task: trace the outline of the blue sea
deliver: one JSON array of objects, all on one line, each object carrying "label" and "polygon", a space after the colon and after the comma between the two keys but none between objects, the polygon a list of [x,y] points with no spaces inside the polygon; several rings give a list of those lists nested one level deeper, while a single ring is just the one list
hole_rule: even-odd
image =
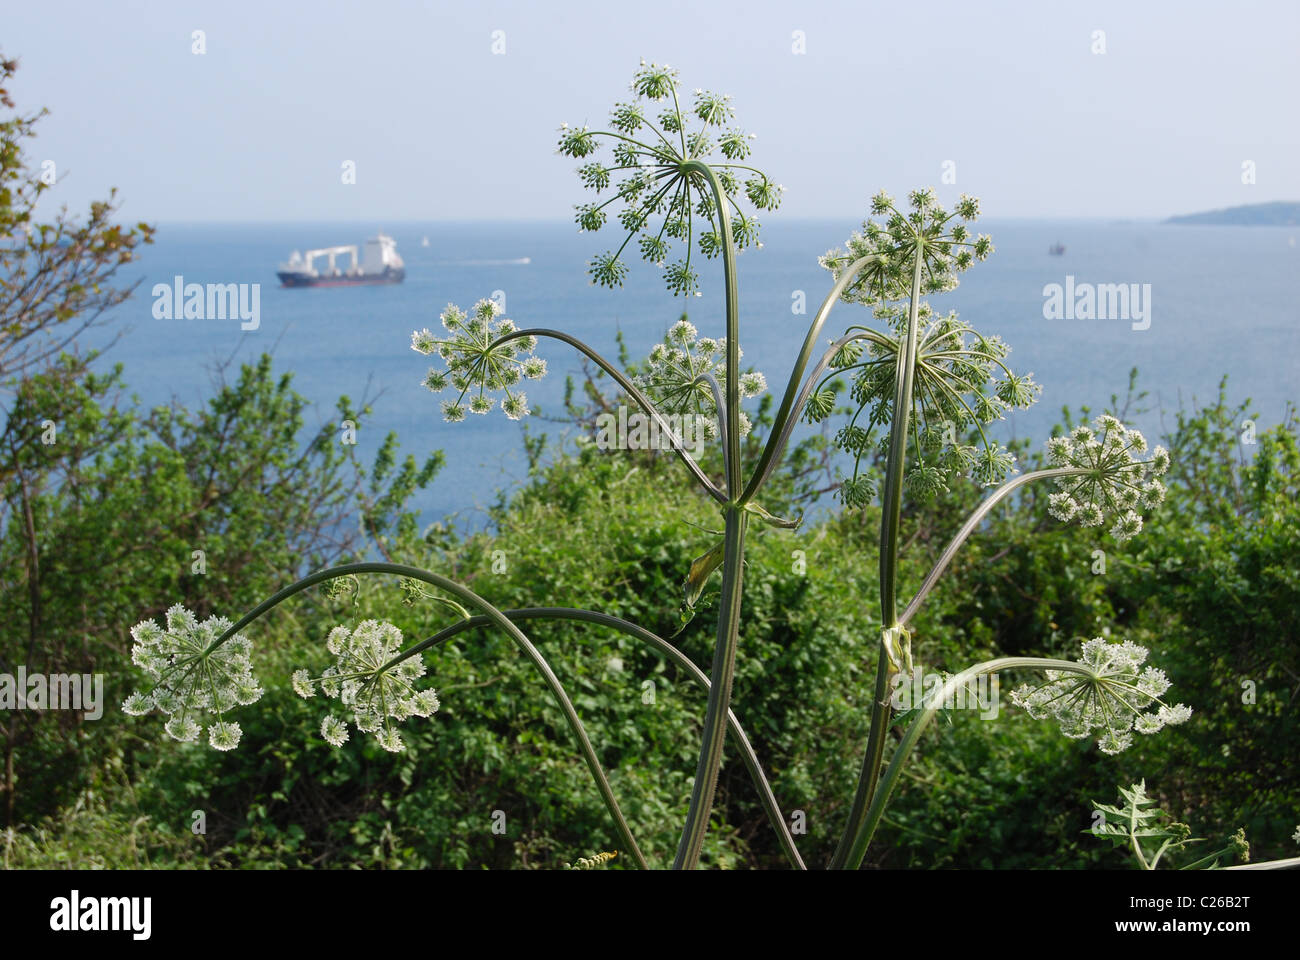
[{"label": "blue sea", "polygon": [[[316,405],[309,427],[332,420],[336,397],[371,398],[374,412],[357,435],[360,452],[371,453],[389,430],[398,432],[404,452],[446,451],[447,467],[416,504],[427,522],[451,516],[462,529],[480,529],[497,494],[526,478],[520,426],[497,412],[453,425],[442,422],[436,397],[419,386],[430,361],[408,347],[413,329],[438,326],[438,313],[450,301],[465,307],[502,290],[508,316],[520,325],[567,330],[613,359],[620,329],[634,357],[643,355],[685,309],[704,335],[722,336],[721,276],[716,263],[702,265],[703,297],[682,300],[665,292],[658,270],[637,260],[620,292],[592,287],[586,275],[586,261],[616,238],[579,233],[567,222],[167,224],[125,276],[142,279],[137,292],[86,345],[119,335],[102,362],[123,362],[129,388],[148,406],[175,401],[194,406],[211,397],[216,369],[270,352],[279,371],[293,371],[295,388]],[[1114,393],[1124,394],[1132,366],[1158,409],[1137,420],[1152,438],[1180,405],[1212,399],[1226,374],[1232,399],[1254,398],[1261,429],[1282,419],[1288,401],[1300,399],[1300,249],[1295,228],[1173,226],[1147,222],[989,221],[977,225],[994,237],[995,255],[965,273],[959,289],[931,300],[936,309],[955,309],[981,332],[1000,335],[1012,346],[1011,369],[1033,373],[1044,389],[1039,405],[1000,424],[1002,436],[1045,437],[1063,405],[1103,407]],[[773,392],[781,393],[808,324],[830,285],[816,257],[844,241],[857,222],[774,220],[763,226],[763,246],[739,257],[743,361],[764,372]],[[274,269],[292,250],[361,242],[381,229],[395,238],[408,272],[405,283],[392,286],[292,289],[279,288]],[[153,284],[172,284],[178,275],[187,283],[259,283],[260,328],[243,332],[239,320],[154,319]],[[1044,319],[1044,286],[1068,282],[1150,285],[1150,328],[1136,331],[1129,319]],[[550,363],[547,379],[525,384],[531,405],[558,414],[566,374],[581,371],[577,352],[558,342],[542,342],[537,352]],[[869,318],[863,307],[841,304],[830,317],[827,336]],[[559,438],[564,426],[534,420],[532,426]],[[806,297],[807,313],[793,313],[799,290]],[[1057,242],[1067,249],[1058,257],[1048,253]]]}]

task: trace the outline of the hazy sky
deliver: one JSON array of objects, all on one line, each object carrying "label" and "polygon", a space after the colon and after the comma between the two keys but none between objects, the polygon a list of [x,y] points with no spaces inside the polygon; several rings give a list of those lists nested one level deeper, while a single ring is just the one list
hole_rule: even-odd
[{"label": "hazy sky", "polygon": [[[741,126],[756,134],[754,161],[787,187],[782,217],[860,217],[871,192],[927,185],[979,195],[987,217],[1066,216],[1154,217],[1250,202],[1300,199],[1300,2],[1125,2],[741,2],[348,2],[1,2],[0,49],[23,64],[12,89],[20,108],[50,107],[28,159],[53,160],[64,181],[54,195],[77,208],[119,186],[126,218],[156,220],[312,220],[564,218],[582,195],[570,160],[553,154],[558,123],[601,123],[642,57],[679,68],[683,85],[731,93]],[[956,187],[940,186],[945,160],[955,163]],[[356,162],[356,184],[340,182],[345,160]],[[194,30],[205,31],[206,54],[192,54]],[[1254,162],[1256,184],[1241,183],[1245,161]],[[1093,53],[1095,31],[1104,31],[1105,53]]]}]

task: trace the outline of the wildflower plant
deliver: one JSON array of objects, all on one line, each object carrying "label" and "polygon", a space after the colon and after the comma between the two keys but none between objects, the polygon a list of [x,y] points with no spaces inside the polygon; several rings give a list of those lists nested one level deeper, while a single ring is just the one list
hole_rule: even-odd
[{"label": "wildflower plant", "polygon": [[[404,743],[394,724],[413,716],[427,718],[439,709],[440,703],[433,688],[417,690],[415,684],[427,671],[421,655],[401,657],[402,632],[390,623],[366,619],[353,630],[340,626],[331,631],[326,641],[326,648],[337,660],[318,677],[312,678],[306,669],[296,670],[292,677],[294,691],[304,698],[309,698],[319,689],[325,696],[337,700],[350,714],[358,730],[372,734],[379,745],[390,752],[401,752]],[[322,721],[321,737],[334,746],[341,746],[348,736],[346,722],[330,715]]]},{"label": "wildflower plant", "polygon": [[1054,718],[1065,736],[1078,740],[1099,731],[1098,747],[1103,753],[1118,754],[1132,744],[1132,731],[1147,735],[1155,733],[1166,725],[1184,723],[1191,715],[1191,709],[1184,704],[1168,705],[1159,699],[1171,686],[1163,671],[1153,666],[1142,667],[1149,653],[1146,648],[1128,641],[1109,643],[1101,637],[1083,642],[1080,663],[1088,672],[1075,673],[1047,670],[1043,681],[1034,685],[1025,684],[1011,693],[1011,700],[1037,719]]},{"label": "wildflower plant", "polygon": [[[192,740],[200,713],[217,714],[214,746],[238,739],[221,718],[230,706],[259,697],[240,629],[305,589],[370,574],[397,578],[408,598],[435,596],[449,623],[428,639],[405,645],[398,627],[375,620],[336,629],[325,641],[336,661],[319,675],[296,671],[292,686],[302,696],[326,695],[343,710],[322,720],[321,737],[338,747],[348,743],[348,722],[389,750],[403,749],[397,724],[438,710],[437,694],[424,683],[424,653],[464,631],[489,628],[502,632],[538,671],[586,762],[618,837],[619,863],[649,866],[565,686],[522,629],[535,620],[568,620],[616,631],[652,649],[708,693],[690,800],[672,867],[691,870],[699,863],[727,738],[744,763],[776,836],[793,867],[806,867],[757,755],[730,705],[741,634],[746,539],[751,521],[789,529],[799,524],[773,515],[758,500],[799,423],[838,417],[834,379],[851,378],[849,419],[836,431],[837,442],[856,464],[843,489],[848,508],[879,504],[878,607],[863,610],[862,623],[879,621],[877,666],[862,766],[830,868],[858,868],[909,758],[942,704],[976,678],[1005,671],[1031,672],[1044,679],[1019,687],[1014,698],[1034,717],[1055,720],[1067,737],[1096,737],[1106,753],[1189,718],[1190,708],[1165,702],[1169,682],[1135,643],[1089,640],[1078,661],[1025,656],[982,661],[950,676],[912,710],[886,767],[884,760],[892,716],[890,684],[912,666],[910,622],[962,547],[999,503],[1031,485],[1049,485],[1052,516],[1065,522],[1103,526],[1119,541],[1137,535],[1162,498],[1169,454],[1159,447],[1147,458],[1141,434],[1109,415],[1048,442],[1046,468],[1020,472],[1013,456],[985,430],[1008,411],[1032,405],[1041,391],[1031,377],[1010,370],[1008,345],[926,302],[954,288],[958,275],[993,252],[991,239],[971,232],[979,201],[963,196],[947,211],[930,189],[913,191],[902,208],[884,193],[871,199],[868,218],[842,249],[819,258],[833,281],[800,346],[767,434],[742,463],[740,437],[750,427],[740,403],[767,389],[764,376],[740,368],[737,253],[756,243],[758,224],[740,205],[773,210],[782,191],[750,161],[749,137],[734,125],[730,99],[701,91],[686,99],[671,68],[643,64],[632,79],[632,99],[614,105],[608,129],[562,128],[558,152],[579,161],[583,185],[609,198],[577,208],[580,230],[601,230],[614,204],[624,240],[591,262],[592,280],[608,287],[623,283],[628,247],[664,268],[668,290],[679,295],[699,292],[701,258],[717,262],[725,298],[719,325],[706,337],[690,322],[677,323],[633,377],[563,330],[515,327],[487,300],[467,314],[451,305],[442,313],[443,335],[417,330],[410,345],[443,361],[424,381],[431,390],[455,392],[443,405],[444,419],[454,422],[500,405],[508,417],[528,412],[519,382],[546,372],[532,351],[542,339],[567,344],[601,369],[671,439],[666,414],[701,414],[717,422],[722,475],[709,475],[676,438],[672,451],[722,516],[720,538],[684,572],[688,608],[715,574],[721,579],[711,664],[706,672],[669,641],[636,624],[599,611],[551,606],[504,609],[440,573],[391,562],[359,562],[317,571],[277,593],[234,624],[169,617],[167,636],[156,626],[136,628],[137,661],[157,685],[126,704],[136,714],[155,707],[170,716],[169,731]],[[961,482],[989,490],[983,501],[963,522],[907,602],[901,602],[898,561],[902,502],[931,500]],[[841,304],[867,313],[827,343],[826,324]],[[877,487],[858,467],[872,449],[884,459],[883,479]]]},{"label": "wildflower plant", "polygon": [[741,207],[740,197],[756,210],[776,210],[784,189],[755,167],[743,163],[750,155],[753,136],[736,127],[730,96],[696,89],[688,100],[679,86],[677,72],[669,66],[643,63],[631,82],[632,99],[613,105],[607,130],[561,125],[557,150],[560,154],[583,161],[577,172],[584,187],[594,192],[598,199],[576,206],[575,221],[582,231],[596,232],[606,226],[613,208],[622,239],[617,247],[597,254],[588,265],[593,284],[621,287],[628,272],[626,257],[629,246],[644,260],[662,269],[667,288],[676,295],[699,295],[698,254],[708,260],[758,243],[759,221]]},{"label": "wildflower plant", "polygon": [[[951,212],[944,210],[931,189],[912,191],[905,211],[900,211],[887,193],[879,193],[871,200],[871,213],[884,220],[867,219],[841,250],[827,252],[819,261],[844,287],[840,299],[869,306],[879,327],[851,326],[831,359],[828,372],[809,397],[804,414],[812,423],[830,418],[836,406],[832,382],[851,374],[852,418],[835,436],[837,446],[853,457],[854,470],[841,489],[845,504],[860,507],[876,497],[875,485],[861,473],[862,458],[869,453],[875,430],[894,420],[899,371],[911,370],[909,423],[913,439],[906,479],[908,492],[919,499],[933,499],[956,478],[974,478],[984,486],[998,485],[1014,470],[1014,459],[1004,446],[990,440],[984,427],[1004,417],[1005,410],[1029,408],[1042,392],[1031,376],[1014,374],[1004,361],[1010,349],[998,336],[982,336],[953,312],[939,316],[920,296],[950,291],[958,285],[958,274],[994,252],[990,237],[971,234],[968,224],[979,216],[978,200],[963,195]],[[913,343],[907,343],[913,312],[919,326]],[[970,431],[978,432],[978,446],[965,443]],[[907,364],[899,363],[907,348],[915,357]]]},{"label": "wildflower plant", "polygon": [[1076,472],[1063,475],[1056,482],[1059,491],[1049,497],[1050,513],[1063,522],[1073,521],[1083,526],[1098,526],[1111,520],[1110,535],[1121,543],[1136,536],[1143,528],[1142,511],[1154,509],[1164,500],[1165,488],[1159,479],[1170,467],[1170,454],[1158,445],[1148,460],[1139,460],[1137,456],[1147,451],[1147,442],[1139,431],[1127,428],[1117,417],[1106,414],[1096,418],[1092,426],[1085,424],[1077,425],[1069,436],[1055,437],[1048,441],[1047,452],[1051,464]]},{"label": "wildflower plant", "polygon": [[439,316],[447,336],[438,338],[428,328],[412,333],[411,349],[424,355],[437,354],[446,364],[446,370],[431,368],[422,383],[430,392],[441,393],[451,387],[455,398],[442,401],[441,409],[446,422],[464,421],[466,411],[481,415],[489,413],[496,404],[495,394],[503,392],[499,405],[508,418],[518,420],[529,414],[526,395],[517,388],[523,379],[541,379],[546,373],[546,361],[530,354],[536,345],[536,338],[528,336],[502,340],[517,329],[512,321],[502,316],[501,306],[491,298],[477,301],[469,315],[456,305],[449,303]]},{"label": "wildflower plant", "polygon": [[213,718],[208,728],[210,747],[225,751],[237,746],[241,737],[240,724],[223,719],[227,710],[258,701],[264,692],[252,672],[251,641],[241,634],[232,634],[221,643],[216,642],[230,631],[231,621],[215,616],[200,623],[192,612],[178,604],[167,610],[164,627],[149,619],[132,628],[132,662],[154,681],[147,690],[133,692],[123,703],[124,713],[141,716],[155,709],[169,717],[164,727],[169,736],[184,743],[197,740],[203,729],[201,719]]},{"label": "wildflower plant", "polygon": [[[652,348],[645,364],[645,371],[633,380],[663,413],[699,416],[707,440],[719,436],[719,382],[727,380],[726,339],[699,338],[697,328],[686,319],[681,319],[670,328],[663,341]],[[745,398],[756,397],[767,391],[766,379],[762,373],[750,369],[739,376],[740,395]],[[739,413],[739,424],[742,437],[751,430],[751,422],[742,409]],[[743,354],[737,347],[736,356],[740,358]]]}]

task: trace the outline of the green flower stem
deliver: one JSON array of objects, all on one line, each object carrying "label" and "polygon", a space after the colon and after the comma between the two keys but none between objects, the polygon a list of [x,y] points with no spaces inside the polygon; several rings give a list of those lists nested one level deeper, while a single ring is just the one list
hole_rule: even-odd
[{"label": "green flower stem", "polygon": [[898,669],[891,646],[892,630],[900,624],[897,617],[897,559],[902,487],[912,397],[919,318],[922,273],[924,264],[924,240],[918,237],[914,251],[913,274],[906,335],[901,345],[892,416],[889,452],[883,493],[879,566],[882,630],[867,749],[846,828],[830,864],[833,870],[847,867],[851,841],[861,832],[862,821],[872,801],[881,766],[891,710],[888,694],[891,678]]},{"label": "green flower stem", "polygon": [[1288,869],[1300,869],[1300,857],[1228,866],[1221,869],[1230,870],[1265,870]]},{"label": "green flower stem", "polygon": [[715,417],[719,430],[719,435],[723,446],[727,446],[728,429],[727,420],[723,411],[723,400],[720,387],[715,377],[710,373],[705,373],[700,378],[709,388],[715,403]]},{"label": "green flower stem", "polygon": [[845,861],[846,869],[856,869],[860,866],[904,766],[918,739],[945,701],[959,689],[976,677],[1008,669],[1027,668],[1038,670],[1056,670],[1089,676],[1093,673],[1076,662],[1052,659],[1028,657],[1011,657],[997,659],[978,664],[952,677],[930,698],[927,706],[913,721],[897,747],[875,791],[863,823],[855,831]]},{"label": "green flower stem", "polygon": [[[815,315],[793,369],[767,441],[752,475],[739,500],[742,505],[754,497],[779,461],[793,426],[798,420],[810,391],[806,388],[800,394],[800,387],[806,367],[816,347],[818,338],[831,310],[845,290],[865,267],[880,258],[875,254],[858,259],[850,265],[836,282]],[[810,380],[815,381],[819,374],[815,373]]]},{"label": "green flower stem", "polygon": [[512,332],[493,342],[492,347],[527,336],[544,337],[555,339],[573,346],[603,369],[653,420],[664,434],[671,439],[674,451],[694,477],[714,500],[724,505],[727,498],[721,490],[712,482],[682,445],[680,439],[667,423],[649,398],[612,364],[580,340],[560,331],[543,328],[532,328]]},{"label": "green flower stem", "polygon": [[1001,486],[973,512],[947,546],[900,617],[899,623],[906,626],[964,542],[998,503],[1019,487],[1039,479],[1084,474],[1085,470],[1067,467],[1035,471],[1023,475]]},{"label": "green flower stem", "polygon": [[829,869],[846,869],[852,837],[866,816],[878,778],[883,755],[883,745],[888,722],[888,692],[892,677],[897,670],[892,661],[892,653],[887,648],[885,636],[882,632],[881,648],[878,654],[878,666],[873,695],[868,744],[845,831],[829,864]]},{"label": "green flower stem", "polygon": [[324,581],[364,573],[391,574],[421,581],[447,591],[480,610],[495,625],[504,631],[527,656],[542,675],[561,709],[572,732],[578,741],[590,771],[627,850],[641,869],[647,869],[648,865],[635,840],[583,725],[568,695],[545,659],[513,622],[486,600],[454,581],[440,575],[412,566],[383,562],[362,562],[341,565],[314,573],[283,589],[257,606],[218,638],[210,649],[215,648],[262,615],[296,594]]},{"label": "green flower stem", "polygon": [[736,256],[726,195],[716,173],[709,164],[695,159],[681,164],[681,172],[685,174],[698,173],[707,180],[713,193],[718,219],[724,277],[726,323],[726,410],[728,442],[725,447],[727,496],[734,502],[741,487],[740,438],[739,343]]},{"label": "green flower stem", "polygon": [[[502,610],[503,615],[513,621],[538,619],[580,621],[610,627],[650,645],[708,691],[711,685],[708,678],[698,666],[667,641],[637,625],[613,616],[595,611],[571,608],[541,607]],[[734,712],[729,710],[727,714],[727,728],[740,752],[772,826],[791,865],[802,870],[806,868],[764,771],[751,743]],[[434,647],[463,632],[493,623],[486,616],[475,616],[453,624],[404,652],[402,659]]]},{"label": "green flower stem", "polygon": [[742,592],[742,575],[744,540],[749,514],[742,508],[730,505],[725,508],[723,580],[714,659],[710,673],[711,683],[704,727],[702,748],[686,822],[673,869],[695,869],[701,853],[719,773],[726,730],[721,720],[728,714],[735,663]]},{"label": "green flower stem", "polygon": [[725,391],[726,441],[723,449],[728,502],[724,507],[724,556],[722,589],[708,703],[703,728],[701,750],[687,816],[673,868],[694,869],[699,859],[713,803],[726,735],[725,718],[729,710],[734,674],[742,596],[743,551],[748,515],[736,499],[741,487],[738,298],[735,250],[726,195],[716,173],[707,163],[691,159],[680,166],[683,175],[698,174],[708,182],[713,193],[721,241],[725,296],[726,328],[726,376]]},{"label": "green flower stem", "polygon": [[898,533],[901,515],[902,484],[905,464],[915,367],[919,318],[921,278],[924,263],[923,242],[919,240],[915,258],[906,338],[903,346],[892,414],[890,446],[882,504],[882,524],[880,548],[880,582],[882,625],[887,629],[898,625],[896,609]]}]

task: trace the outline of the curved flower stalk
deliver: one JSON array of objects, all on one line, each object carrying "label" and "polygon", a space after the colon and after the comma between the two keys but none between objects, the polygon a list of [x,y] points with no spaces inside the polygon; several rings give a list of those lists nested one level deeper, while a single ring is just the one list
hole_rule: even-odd
[{"label": "curved flower stalk", "polygon": [[536,337],[527,336],[505,339],[516,330],[514,323],[501,315],[501,306],[492,299],[477,301],[470,316],[454,304],[448,304],[439,317],[448,335],[439,339],[428,328],[412,333],[412,349],[424,355],[436,353],[448,364],[445,372],[431,368],[422,383],[431,392],[442,392],[450,385],[457,393],[456,399],[442,401],[441,408],[446,422],[462,422],[467,411],[486,415],[496,404],[491,394],[498,391],[505,392],[499,405],[508,418],[517,420],[529,414],[525,393],[514,390],[523,378],[540,379],[547,371],[546,361],[530,354],[536,345]]},{"label": "curved flower stalk", "polygon": [[[938,207],[931,190],[911,192],[908,213],[902,213],[884,193],[873,199],[872,213],[885,216],[883,225],[868,221],[843,252],[828,253],[821,261],[836,277],[841,299],[868,305],[890,328],[885,334],[856,326],[828,352],[825,367],[833,371],[814,389],[807,388],[806,417],[823,420],[833,409],[836,398],[829,385],[837,373],[855,370],[851,393],[857,410],[836,438],[838,445],[855,456],[855,474],[844,486],[845,503],[860,506],[876,496],[876,488],[857,469],[877,426],[890,425],[881,449],[886,457],[880,547],[881,643],[868,744],[849,820],[830,866],[843,867],[862,862],[864,825],[879,801],[878,785],[891,707],[885,695],[891,678],[911,660],[910,635],[905,626],[966,538],[976,529],[993,505],[1024,483],[1052,477],[1060,488],[1050,501],[1057,518],[1100,525],[1106,515],[1114,516],[1113,536],[1123,541],[1141,530],[1140,506],[1153,507],[1163,496],[1163,486],[1148,476],[1168,469],[1168,454],[1161,450],[1147,463],[1133,456],[1146,450],[1145,440],[1112,417],[1099,418],[1094,429],[1084,426],[1070,438],[1056,438],[1048,444],[1052,467],[1007,482],[1016,465],[1011,453],[990,441],[983,428],[1009,409],[1029,407],[1041,392],[1030,376],[1017,375],[1004,362],[1010,349],[998,338],[983,336],[952,314],[938,317],[920,297],[957,286],[957,274],[993,251],[987,236],[972,237],[963,222],[978,215],[978,201],[964,196],[951,214]],[[901,499],[904,491],[919,500],[935,496],[958,474],[999,489],[970,516],[933,568],[900,618],[897,612],[897,549]],[[1140,724],[1147,730],[1185,718],[1177,709],[1123,722],[1117,715],[1102,742],[1109,749],[1122,749],[1124,733]],[[973,429],[979,436],[979,449],[962,441]],[[1114,706],[1101,699],[1101,710]]]},{"label": "curved flower stalk", "polygon": [[[727,378],[726,339],[699,338],[697,328],[685,318],[672,326],[663,341],[652,348],[644,367],[645,372],[634,378],[634,382],[652,398],[660,410],[680,416],[695,416],[702,427],[705,439],[715,439],[719,434],[719,398],[716,394],[716,382]],[[768,387],[763,373],[750,370],[739,375],[740,395],[746,399],[761,395]],[[750,432],[751,423],[744,411],[738,411],[741,436]],[[736,356],[744,356],[737,346]]]},{"label": "curved flower stalk", "polygon": [[[515,624],[493,605],[469,589],[444,576],[415,567],[387,562],[362,562],[342,565],[314,573],[282,589],[220,632],[202,651],[202,661],[208,661],[228,642],[235,652],[220,655],[231,658],[247,651],[247,642],[238,632],[264,614],[293,596],[317,584],[367,573],[387,574],[424,583],[444,591],[473,608],[477,608],[493,625],[504,632],[536,667],[559,705],[569,728],[575,737],[607,809],[628,852],[640,868],[645,869],[647,864],[624,816],[585,729],[566,691],[543,656]],[[424,647],[417,645],[397,655],[367,677],[385,675],[402,662],[420,653]],[[363,638],[379,639],[381,644],[392,639],[392,634],[380,627],[363,632]],[[311,681],[299,672],[294,677],[294,688],[301,696]],[[436,709],[427,694],[423,700],[416,700],[412,707]],[[167,663],[149,659],[148,647],[141,657],[146,664],[166,667]],[[155,639],[155,628],[144,632],[144,642]],[[345,678],[336,674],[324,682],[343,682]],[[144,700],[129,701],[132,707],[144,707]],[[205,628],[199,636],[206,640],[210,631]],[[346,645],[338,634],[340,653]],[[337,726],[322,728],[337,734]],[[402,749],[399,742],[386,749]],[[364,681],[366,677],[347,677]],[[188,621],[180,621],[189,630]]]},{"label": "curved flower stalk", "polygon": [[[415,683],[427,670],[421,655],[401,652],[402,636],[400,629],[389,623],[366,619],[353,630],[340,626],[331,631],[326,642],[327,650],[336,657],[336,662],[319,677],[312,679],[305,668],[294,672],[292,679],[294,691],[304,698],[313,696],[317,687],[327,696],[336,700],[351,713],[358,731],[374,734],[377,744],[391,752],[402,752],[404,744],[393,723],[414,716],[427,718],[439,709],[440,703],[434,689],[415,690]],[[337,717],[327,716],[321,723],[321,736],[333,746],[340,747],[348,738],[347,723]]]},{"label": "curved flower stalk", "polygon": [[1049,496],[1049,511],[1055,519],[1087,526],[1102,526],[1109,515],[1114,521],[1110,533],[1119,543],[1132,538],[1143,528],[1142,509],[1152,510],[1164,500],[1165,488],[1157,478],[1165,474],[1170,466],[1170,456],[1163,446],[1156,446],[1149,460],[1138,460],[1135,454],[1146,451],[1146,441],[1138,430],[1129,428],[1113,415],[1100,415],[1091,427],[1080,425],[1067,437],[1054,437],[1047,441],[1048,460],[1056,466],[1043,470],[1031,472],[1002,485],[973,512],[947,546],[900,617],[900,623],[907,624],[967,538],[973,533],[996,505],[1021,486],[1041,479],[1054,479],[1062,489]]},{"label": "curved flower stalk", "polygon": [[[1135,696],[1129,689],[1133,675],[1125,671],[1140,664],[1146,655],[1145,649],[1126,643],[1107,644],[1100,639],[1084,643],[1084,659],[1078,662],[1030,657],[1000,658],[975,665],[947,679],[944,684],[927,695],[919,712],[898,744],[871,800],[860,825],[855,826],[846,848],[843,865],[852,870],[860,866],[906,763],[922,734],[939,710],[959,691],[977,677],[1010,669],[1029,669],[1046,671],[1050,683],[1073,683],[1096,694],[1097,710],[1102,713],[1115,707],[1117,699],[1122,695],[1132,723],[1133,704],[1157,702],[1158,695],[1142,692]],[[1137,680],[1149,691],[1159,688],[1162,693],[1169,685],[1162,672],[1149,667]],[[1182,723],[1192,711],[1181,704],[1174,708],[1160,707],[1169,714],[1161,723]],[[1048,716],[1044,703],[1036,708],[1040,716]],[[1104,736],[1099,746],[1106,748]]]},{"label": "curved flower stalk", "polygon": [[200,624],[193,613],[178,603],[167,610],[165,629],[152,620],[143,621],[132,629],[132,660],[156,682],[147,692],[134,691],[121,705],[128,715],[142,715],[156,709],[170,717],[163,728],[172,738],[184,742],[196,741],[203,729],[198,720],[208,713],[215,719],[208,728],[210,746],[220,751],[236,748],[243,733],[238,723],[224,719],[224,714],[234,706],[255,703],[264,692],[252,673],[250,640],[232,630],[231,620],[213,616]]},{"label": "curved flower stalk", "polygon": [[1059,491],[1049,497],[1050,513],[1063,522],[1075,522],[1082,526],[1098,526],[1113,518],[1110,536],[1121,542],[1132,538],[1143,528],[1141,509],[1152,509],[1163,501],[1166,489],[1157,478],[1166,473],[1170,465],[1170,456],[1163,446],[1157,446],[1149,460],[1141,461],[1134,455],[1146,452],[1147,442],[1139,430],[1127,428],[1117,417],[1106,414],[1096,418],[1091,428],[1085,424],[1075,427],[1069,436],[1053,437],[1047,444],[1048,458],[1056,467],[1073,468],[1074,472],[1056,480]]},{"label": "curved flower stalk", "polygon": [[1169,706],[1159,699],[1171,686],[1163,671],[1153,666],[1142,667],[1148,655],[1148,649],[1132,642],[1110,643],[1099,637],[1083,642],[1079,665],[1090,668],[1089,672],[1065,673],[1055,670],[1046,670],[1046,680],[1036,685],[1023,685],[1011,693],[1011,700],[1036,719],[1055,718],[1065,736],[1075,739],[1085,738],[1095,731],[1104,731],[1097,743],[1102,753],[1118,754],[1132,744],[1132,731],[1147,735],[1155,733],[1165,726],[1183,723],[1191,717],[1191,709],[1183,704]]},{"label": "curved flower stalk", "polygon": [[[1164,474],[1170,465],[1169,452],[1158,446],[1148,461],[1138,460],[1135,455],[1148,449],[1141,434],[1110,415],[1101,415],[1089,426],[1076,427],[1071,436],[1048,440],[1048,459],[1057,466],[1027,474],[1004,484],[972,513],[942,554],[897,622],[902,632],[959,549],[997,503],[1019,487],[1034,481],[1051,479],[1065,489],[1049,496],[1050,510],[1059,520],[1089,520],[1085,525],[1100,526],[1108,512],[1116,518],[1111,534],[1124,541],[1142,530],[1142,519],[1134,507],[1154,507],[1163,500],[1164,488],[1154,477]],[[1049,672],[1047,682],[1037,688],[1020,688],[1011,698],[1038,717],[1056,716],[1067,734],[1082,737],[1104,726],[1106,732],[1097,743],[1102,752],[1119,753],[1131,743],[1131,730],[1151,734],[1166,725],[1184,722],[1192,711],[1181,704],[1171,707],[1158,701],[1169,685],[1162,672],[1152,667],[1137,673],[1147,651],[1135,644],[1109,645],[1099,638],[1084,644],[1083,681]],[[849,838],[857,832],[875,793],[874,783],[866,779],[861,781],[850,823],[832,865],[845,866],[849,861]],[[880,703],[873,710],[873,720],[888,708]],[[1160,703],[1157,712],[1142,712],[1154,703]]]},{"label": "curved flower stalk", "polygon": [[[582,231],[598,231],[607,224],[611,204],[622,203],[616,218],[625,237],[617,249],[598,254],[588,265],[593,283],[608,287],[622,286],[628,270],[623,251],[634,241],[642,259],[663,268],[666,285],[674,295],[699,295],[699,276],[691,262],[695,252],[711,260],[731,246],[741,249],[758,242],[759,220],[743,212],[737,198],[741,193],[756,210],[776,210],[784,190],[762,172],[741,162],[750,157],[752,136],[735,127],[731,97],[696,89],[689,107],[682,102],[676,70],[643,61],[631,84],[632,100],[615,104],[610,114],[608,131],[562,125],[557,152],[586,162],[577,170],[584,186],[599,195],[612,187],[612,197],[576,206],[576,222]],[[718,205],[721,198],[735,214],[730,237],[722,227]],[[603,144],[612,147],[610,160],[592,159]],[[717,177],[718,194],[703,168],[707,164]],[[678,260],[667,262],[678,243],[681,247]]]}]

